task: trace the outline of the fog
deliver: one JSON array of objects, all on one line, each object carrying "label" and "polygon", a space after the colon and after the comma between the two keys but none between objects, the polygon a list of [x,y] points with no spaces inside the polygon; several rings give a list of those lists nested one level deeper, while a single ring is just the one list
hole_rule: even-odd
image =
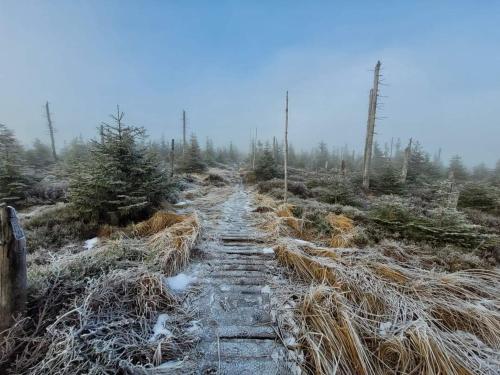
[{"label": "fog", "polygon": [[45,101],[50,101],[59,148],[74,136],[93,137],[100,122],[106,120],[117,104],[124,110],[126,122],[144,126],[152,138],[178,138],[181,134],[181,110],[186,109],[188,117],[188,131],[196,134],[201,141],[210,136],[218,145],[233,142],[243,150],[248,147],[251,131],[258,129],[259,139],[282,138],[284,122],[284,96],[287,89],[290,94],[290,141],[297,149],[313,147],[323,140],[331,146],[347,145],[360,151],[363,146],[372,69],[378,59],[382,62],[381,106],[376,127],[376,140],[381,144],[399,136],[404,144],[410,136],[420,141],[428,152],[436,152],[441,146],[444,159],[459,153],[469,166],[483,161],[492,166],[500,156],[500,77],[498,70],[500,59],[500,4],[467,2],[419,2],[418,6],[394,3],[383,10],[371,9],[372,3],[334,6],[327,2],[316,2],[312,7],[300,2],[249,3],[245,5],[235,2],[135,2],[1,1],[0,6],[0,122],[13,129],[23,144],[30,144],[36,137],[48,142],[43,109]]}]

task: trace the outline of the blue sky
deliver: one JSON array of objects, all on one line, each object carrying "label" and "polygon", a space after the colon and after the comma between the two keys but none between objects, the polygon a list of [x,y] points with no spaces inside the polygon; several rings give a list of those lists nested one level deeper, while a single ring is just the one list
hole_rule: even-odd
[{"label": "blue sky", "polygon": [[485,160],[491,166],[500,156],[500,2],[488,1],[309,1],[20,1],[0,0],[0,121],[12,128],[25,144],[36,138],[48,139],[42,108],[47,99],[52,105],[59,144],[75,136],[93,137],[96,128],[119,103],[129,122],[146,127],[152,138],[180,136],[181,110],[187,109],[189,131],[196,133],[202,142],[208,135],[218,143],[234,142],[242,148],[247,148],[251,129],[257,128],[263,139],[282,135],[284,91],[290,90],[290,139],[297,148],[309,148],[323,140],[332,146],[348,145],[362,151],[372,70],[377,59],[382,60],[383,76],[381,118],[377,124],[377,139],[381,144],[399,136],[405,142],[410,137],[417,138],[430,153],[442,147],[445,158],[458,153],[471,165]]}]

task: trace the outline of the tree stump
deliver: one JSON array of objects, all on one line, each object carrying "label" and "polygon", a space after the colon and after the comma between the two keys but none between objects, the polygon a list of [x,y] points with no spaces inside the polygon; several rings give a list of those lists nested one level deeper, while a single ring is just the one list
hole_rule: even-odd
[{"label": "tree stump", "polygon": [[22,314],[25,310],[26,305],[27,277],[26,254],[26,242],[24,233],[18,221],[15,209],[4,204],[0,204],[0,332],[10,327],[17,315]]}]

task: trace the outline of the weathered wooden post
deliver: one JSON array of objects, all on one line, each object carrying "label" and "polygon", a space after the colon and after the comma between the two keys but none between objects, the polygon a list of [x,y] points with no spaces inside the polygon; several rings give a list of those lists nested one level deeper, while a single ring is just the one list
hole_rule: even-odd
[{"label": "weathered wooden post", "polygon": [[288,174],[287,168],[288,160],[288,91],[286,91],[286,95],[285,116],[285,142],[284,169],[284,202],[287,203]]},{"label": "weathered wooden post", "polygon": [[171,177],[175,176],[174,175],[174,159],[175,145],[174,140],[172,137],[171,144],[170,158],[171,170]]},{"label": "weathered wooden post", "polygon": [[0,206],[0,332],[10,327],[14,320],[15,316],[24,312],[26,306],[27,286],[26,251],[26,243],[24,234],[18,222],[15,209],[2,203]]}]

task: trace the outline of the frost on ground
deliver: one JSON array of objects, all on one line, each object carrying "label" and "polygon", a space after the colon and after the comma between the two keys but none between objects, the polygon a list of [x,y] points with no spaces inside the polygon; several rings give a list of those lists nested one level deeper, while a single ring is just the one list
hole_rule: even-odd
[{"label": "frost on ground", "polygon": [[188,286],[197,279],[196,278],[196,277],[188,275],[184,273],[181,273],[175,276],[166,278],[165,280],[169,288],[174,291],[179,292],[185,291]]},{"label": "frost on ground", "polygon": [[274,249],[270,247],[266,247],[268,248],[263,248],[262,251],[264,254],[274,254]]}]

